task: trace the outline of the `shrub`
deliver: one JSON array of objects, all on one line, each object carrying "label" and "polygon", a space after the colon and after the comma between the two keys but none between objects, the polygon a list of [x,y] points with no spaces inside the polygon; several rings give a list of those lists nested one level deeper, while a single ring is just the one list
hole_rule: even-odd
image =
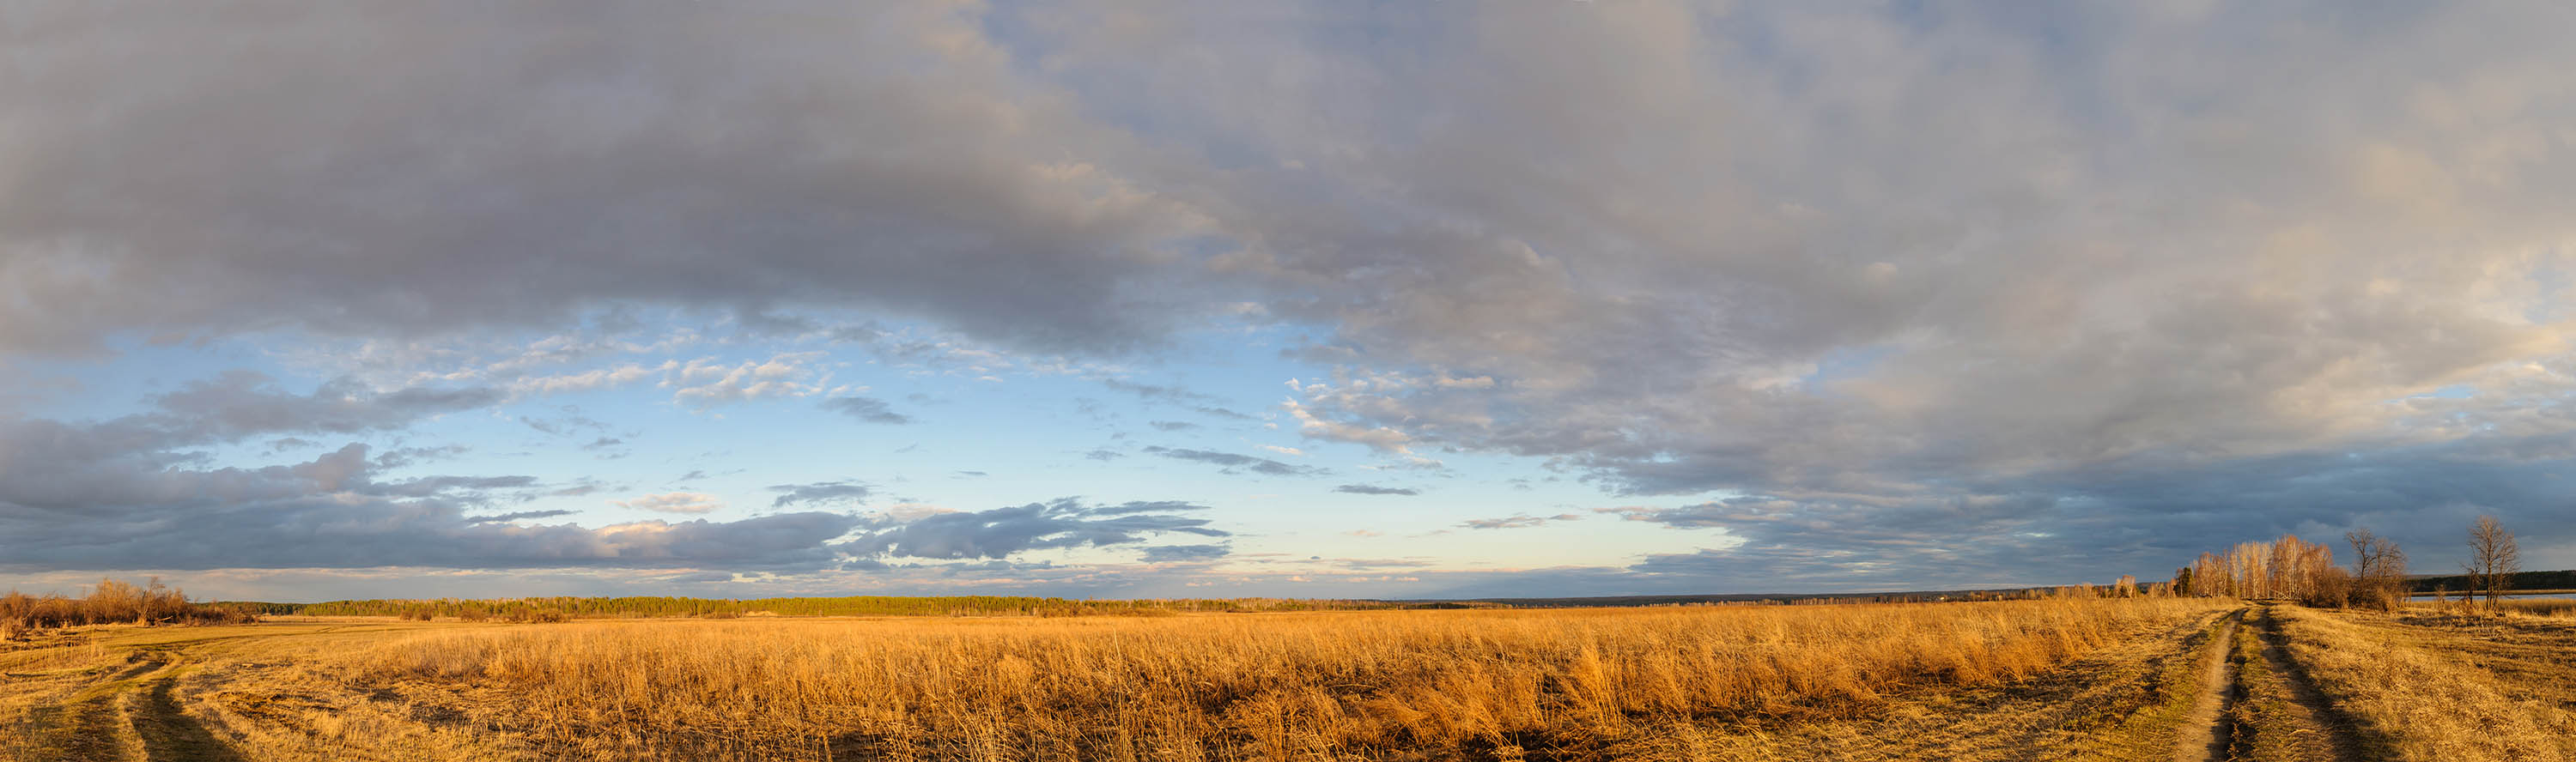
[{"label": "shrub", "polygon": [[0,597],[0,631],[13,638],[22,637],[28,630],[113,623],[158,624],[225,624],[257,621],[257,616],[244,610],[188,602],[181,591],[165,587],[156,578],[143,587],[114,580],[102,580],[89,595],[74,599],[53,593],[37,597],[14,591]]}]

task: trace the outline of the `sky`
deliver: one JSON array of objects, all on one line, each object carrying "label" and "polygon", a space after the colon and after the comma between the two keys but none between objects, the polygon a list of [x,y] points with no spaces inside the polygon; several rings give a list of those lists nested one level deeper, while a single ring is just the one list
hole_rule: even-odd
[{"label": "sky", "polygon": [[2526,569],[2576,568],[2576,46],[2576,6],[2522,3],[1422,3],[960,2],[170,3],[41,0],[0,7],[0,587],[67,591],[102,577],[158,577],[204,599],[658,595],[1036,594],[1075,597],[1468,597],[1956,589],[2165,577],[2200,552],[2292,532],[2319,541],[2362,527],[2400,541],[2419,572],[2456,568],[2471,519],[2491,513],[2519,535]]}]

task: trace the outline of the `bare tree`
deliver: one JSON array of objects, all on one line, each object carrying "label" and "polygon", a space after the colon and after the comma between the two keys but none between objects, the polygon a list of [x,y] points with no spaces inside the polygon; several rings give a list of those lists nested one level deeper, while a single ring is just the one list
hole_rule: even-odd
[{"label": "bare tree", "polygon": [[2346,533],[2345,538],[2354,551],[2352,575],[2357,578],[2366,579],[2373,576],[2375,555],[2373,551],[2379,539],[2369,529],[2357,529]]},{"label": "bare tree", "polygon": [[2510,584],[2510,577],[2519,570],[2518,548],[2513,533],[2503,528],[2493,515],[2481,515],[2470,529],[2471,560],[2463,567],[2478,588],[2484,591],[2490,608],[2499,606],[2499,600]]},{"label": "bare tree", "polygon": [[2195,561],[2190,581],[2194,594],[2203,597],[2228,597],[2241,595],[2236,587],[2229,564],[2215,553],[2203,552]]},{"label": "bare tree", "polygon": [[2367,529],[2359,529],[2347,533],[2344,538],[2354,551],[2352,590],[2350,596],[2355,604],[2364,604],[2383,609],[2392,609],[2404,601],[2406,562],[2404,553],[2393,540],[2379,536]]}]

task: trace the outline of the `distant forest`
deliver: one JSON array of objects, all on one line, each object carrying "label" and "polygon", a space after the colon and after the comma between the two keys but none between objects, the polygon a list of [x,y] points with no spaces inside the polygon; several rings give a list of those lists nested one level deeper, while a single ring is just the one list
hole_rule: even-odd
[{"label": "distant forest", "polygon": [[[217,607],[265,615],[369,616],[516,621],[548,621],[576,618],[794,616],[1042,616],[1120,615],[1153,616],[1190,612],[1233,612],[1498,607],[1514,608],[1774,603],[1887,602],[1991,599],[2045,595],[2046,589],[1997,590],[1795,596],[1765,595],[1641,596],[1496,599],[1454,601],[1311,600],[1260,598],[1228,599],[1093,600],[1022,596],[870,596],[713,599],[658,596],[622,597],[545,597],[498,599],[382,599],[297,603],[223,602]],[[2512,577],[2513,590],[2576,590],[2576,570],[2520,572]],[[2464,591],[2470,586],[2465,575],[2417,576],[2406,581],[2415,592]]]},{"label": "distant forest", "polygon": [[[2576,570],[2561,570],[2557,571],[2527,571],[2511,575],[2509,589],[2516,591],[2545,590],[2567,590],[2576,589]],[[2468,590],[2474,586],[2467,575],[2418,576],[2409,580],[2415,593],[2428,593],[2441,590],[2457,593]]]},{"label": "distant forest", "polygon": [[1165,615],[1186,612],[1221,612],[1407,608],[1402,604],[1374,601],[1263,599],[1079,600],[1045,597],[989,596],[871,596],[723,599],[647,596],[639,597],[543,597],[506,599],[350,600],[315,603],[229,602],[221,605],[247,609],[265,615],[396,616],[414,619],[451,618],[467,620],[552,621],[570,618],[796,616],[1000,616]]}]

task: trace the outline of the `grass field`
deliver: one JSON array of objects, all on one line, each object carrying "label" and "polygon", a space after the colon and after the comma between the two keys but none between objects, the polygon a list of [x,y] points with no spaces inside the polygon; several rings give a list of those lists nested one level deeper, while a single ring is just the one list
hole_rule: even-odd
[{"label": "grass field", "polygon": [[1233,613],[1157,617],[807,618],[687,619],[526,624],[313,617],[211,627],[97,627],[45,633],[0,654],[0,758],[33,760],[616,759],[1232,760],[2293,759],[2546,760],[2568,758],[2576,698],[2576,620],[2544,616],[2468,617],[2417,609],[2382,615],[2188,597],[1786,607]]}]

